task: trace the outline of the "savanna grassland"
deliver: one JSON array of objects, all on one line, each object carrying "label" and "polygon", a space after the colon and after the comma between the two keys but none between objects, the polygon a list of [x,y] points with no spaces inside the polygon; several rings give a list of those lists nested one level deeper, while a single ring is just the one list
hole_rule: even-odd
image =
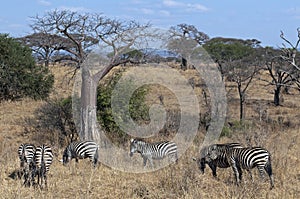
[{"label": "savanna grassland", "polygon": [[[300,131],[299,127],[300,109],[300,96],[299,91],[291,89],[289,94],[283,94],[284,101],[281,106],[276,107],[272,104],[273,94],[273,86],[266,86],[265,82],[255,79],[248,90],[245,107],[245,115],[246,121],[244,125],[237,125],[239,110],[237,91],[233,83],[227,82],[226,87],[228,94],[228,110],[226,126],[226,135],[220,138],[219,143],[232,142],[240,142],[247,146],[252,145],[258,145],[267,148],[272,155],[272,160],[275,182],[275,189],[270,190],[269,180],[266,175],[264,180],[260,179],[257,171],[253,169],[254,182],[251,182],[250,178],[245,171],[243,180],[240,187],[235,186],[232,169],[217,169],[218,179],[213,178],[210,169],[206,168],[204,176],[202,175],[192,157],[198,157],[199,149],[205,135],[204,131],[201,127],[191,147],[180,157],[178,163],[154,172],[146,173],[129,173],[118,171],[101,164],[95,170],[87,159],[75,164],[75,160],[65,167],[58,161],[61,157],[63,149],[57,144],[51,143],[45,138],[36,140],[36,135],[30,132],[25,119],[33,116],[35,110],[46,102],[27,99],[14,102],[1,102],[0,107],[0,198],[296,198],[300,198]],[[22,186],[22,181],[13,176],[19,167],[19,162],[17,151],[19,144],[24,142],[30,142],[36,144],[49,143],[53,149],[55,157],[48,176],[48,190],[41,190],[37,188]],[[55,87],[50,98],[66,97],[72,93],[72,81],[67,77],[73,74],[69,67],[51,67],[55,77]],[[200,107],[205,107],[202,93],[201,82],[195,70],[188,70],[180,73],[187,78],[193,78],[197,83],[194,89],[200,101]],[[158,93],[164,95],[164,105],[169,106],[174,105],[174,99],[169,96],[171,91],[164,91],[157,87],[152,89],[146,99],[150,102],[157,100]],[[142,158],[136,153],[133,158],[142,164]],[[260,76],[267,76],[261,72]]]}]

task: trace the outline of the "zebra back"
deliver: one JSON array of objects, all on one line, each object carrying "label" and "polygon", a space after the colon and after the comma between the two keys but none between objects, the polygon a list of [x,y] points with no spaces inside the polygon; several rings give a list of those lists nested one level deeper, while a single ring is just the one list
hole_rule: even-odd
[{"label": "zebra back", "polygon": [[53,155],[51,147],[48,146],[43,144],[43,145],[37,147],[36,149],[35,158],[36,166],[38,170],[41,170],[45,172],[48,172],[52,163],[53,159]]},{"label": "zebra back", "polygon": [[166,141],[159,142],[155,143],[150,143],[140,140],[136,139],[132,139],[131,141],[130,150],[130,154],[131,156],[136,152],[143,154],[151,154],[153,158],[162,158],[167,155],[177,153],[177,146],[174,142]]},{"label": "zebra back", "polygon": [[80,141],[78,142],[73,142],[68,145],[64,151],[62,160],[64,165],[70,161],[74,158],[79,159],[89,158],[96,164],[98,160],[98,155],[99,145],[93,141]]},{"label": "zebra back", "polygon": [[[216,167],[224,168],[228,168],[230,165],[227,160],[226,151],[227,148],[242,148],[243,146],[239,143],[226,143],[224,144],[213,144],[203,148],[200,152],[200,157],[198,160],[199,169],[204,173],[205,165],[208,164],[213,171],[213,175],[216,176]],[[214,149],[218,153],[211,157],[211,154]]]},{"label": "zebra back", "polygon": [[269,164],[271,160],[270,153],[265,149],[261,147],[252,147],[250,148],[228,148],[227,151],[227,155],[230,159],[238,162],[242,168],[252,169],[253,168],[257,166],[260,167],[265,167],[267,163],[268,164]]},{"label": "zebra back", "polygon": [[34,145],[25,143],[23,143],[19,146],[18,151],[18,153],[20,161],[20,166],[23,167],[25,166],[25,163],[28,165],[33,162],[34,162],[34,160],[35,150],[36,150]]}]

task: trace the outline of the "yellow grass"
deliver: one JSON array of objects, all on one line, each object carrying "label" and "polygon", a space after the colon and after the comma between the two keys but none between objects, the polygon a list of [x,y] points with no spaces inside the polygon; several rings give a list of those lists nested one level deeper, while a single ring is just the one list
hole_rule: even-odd
[{"label": "yellow grass", "polygon": [[[254,182],[251,181],[246,171],[244,174],[244,180],[239,187],[235,186],[233,174],[231,169],[217,169],[218,179],[214,179],[208,166],[204,175],[200,173],[196,164],[191,158],[198,156],[200,146],[195,143],[201,143],[205,132],[199,132],[195,142],[179,160],[178,164],[150,173],[141,173],[135,174],[118,171],[101,164],[94,170],[88,160],[81,160],[77,165],[73,160],[66,168],[59,163],[63,149],[53,145],[55,157],[48,176],[48,190],[43,190],[32,188],[24,187],[21,180],[11,178],[10,176],[19,166],[19,161],[17,155],[17,149],[20,143],[32,141],[32,133],[26,133],[25,118],[33,116],[35,110],[45,102],[27,99],[16,102],[1,102],[0,107],[0,187],[0,198],[184,198],[188,199],[199,198],[300,198],[300,166],[299,153],[300,149],[299,110],[300,103],[299,98],[299,93],[293,90],[293,95],[285,95],[283,106],[277,107],[272,106],[272,88],[265,89],[264,83],[256,80],[254,84],[250,87],[245,107],[246,113],[246,119],[258,119],[260,113],[256,110],[266,109],[268,118],[274,122],[256,126],[246,129],[246,133],[234,134],[229,138],[224,137],[220,139],[219,143],[238,141],[244,144],[257,143],[265,147],[271,152],[275,183],[275,189],[269,190],[269,181],[266,175],[265,181],[260,179],[257,171],[253,169]],[[71,82],[64,76],[72,69],[68,68],[53,67],[56,80],[55,89],[50,97],[54,98],[65,97],[71,93]],[[161,89],[157,90],[153,89],[152,94],[146,99],[150,102],[158,103],[157,94],[165,95],[165,104],[172,106],[176,99],[172,97],[170,91]],[[229,100],[228,113],[231,121],[238,119],[238,100]],[[181,73],[188,78],[193,77],[200,81],[195,71],[189,70]],[[202,88],[196,87],[195,91],[200,99],[202,99]],[[236,89],[234,87],[228,96],[237,99]],[[132,159],[140,162],[142,168],[142,158],[136,153]],[[293,125],[288,127],[284,124],[288,121]],[[40,143],[47,143],[47,140],[39,140]],[[228,85],[227,90],[231,90]],[[283,121],[278,118],[282,117]]]}]

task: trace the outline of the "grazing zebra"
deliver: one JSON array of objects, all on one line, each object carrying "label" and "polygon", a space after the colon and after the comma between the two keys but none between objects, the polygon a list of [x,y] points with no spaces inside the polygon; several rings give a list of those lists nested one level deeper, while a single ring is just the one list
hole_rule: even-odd
[{"label": "grazing zebra", "polygon": [[199,159],[197,159],[199,160],[193,159],[197,161],[200,170],[204,175],[204,171],[207,163],[210,168],[211,168],[213,176],[216,177],[217,177],[217,172],[216,174],[217,167],[222,168],[226,168],[230,167],[230,164],[228,163],[225,151],[224,149],[217,158],[213,160],[209,158],[207,158],[207,152],[208,152],[210,147],[215,146],[219,148],[223,148],[226,146],[230,147],[231,148],[242,148],[242,145],[239,143],[227,143],[225,144],[221,144],[211,145],[203,148],[200,153],[201,155]]},{"label": "grazing zebra", "polygon": [[67,146],[65,150],[64,149],[63,157],[62,161],[64,165],[65,165],[74,158],[76,159],[76,162],[78,162],[78,159],[82,159],[89,158],[93,163],[94,167],[95,167],[98,161],[98,155],[99,145],[97,144],[93,141],[83,141],[79,142],[73,142]]},{"label": "grazing zebra", "polygon": [[140,153],[143,159],[144,167],[146,166],[147,161],[148,159],[150,163],[153,168],[153,159],[162,159],[167,156],[168,156],[169,160],[170,160],[177,163],[178,159],[177,149],[177,145],[173,142],[166,141],[155,143],[148,143],[144,141],[136,139],[131,139],[130,150],[130,156],[133,156],[133,153],[137,152]]},{"label": "grazing zebra", "polygon": [[49,171],[51,163],[52,165],[53,156],[52,149],[48,146],[43,144],[43,145],[37,147],[36,150],[35,157],[36,169],[37,169],[36,173],[38,176],[38,186],[39,184],[42,189],[43,187],[43,179],[44,181],[45,186],[47,189],[47,174]]},{"label": "grazing zebra", "polygon": [[36,150],[34,145],[25,143],[26,144],[21,144],[18,149],[18,153],[20,161],[20,169],[21,175],[19,175],[19,177],[24,176],[24,184],[25,186],[29,186],[34,183],[35,162],[34,159],[35,154],[35,150]]},{"label": "grazing zebra", "polygon": [[[259,170],[260,176],[263,177],[264,175],[264,169],[268,174],[270,179],[271,189],[274,188],[274,181],[272,171],[271,160],[271,156],[269,152],[265,149],[260,147],[244,148],[231,148],[227,146],[225,148],[226,155],[229,163],[233,169],[235,176],[237,184],[239,184],[241,179],[242,179],[242,172],[241,168],[245,169],[250,172],[249,173],[251,177],[252,181],[253,179],[250,170],[251,169],[255,167]],[[209,149],[208,154],[209,158],[213,159],[213,160],[217,158],[222,153],[224,153],[224,149],[220,150],[218,147],[214,146]]]}]

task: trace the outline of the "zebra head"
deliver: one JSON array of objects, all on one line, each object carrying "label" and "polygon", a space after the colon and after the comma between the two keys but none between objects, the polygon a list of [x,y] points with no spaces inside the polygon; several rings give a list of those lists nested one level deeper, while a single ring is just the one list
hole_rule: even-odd
[{"label": "zebra head", "polygon": [[218,146],[215,144],[211,145],[207,148],[207,154],[205,156],[205,161],[210,162],[212,160],[213,160],[217,159],[220,154],[219,155]]},{"label": "zebra head", "polygon": [[205,158],[192,158],[194,162],[195,161],[197,163],[198,167],[200,170],[202,174],[204,174],[204,170],[206,166],[205,165]]},{"label": "zebra head", "polygon": [[200,158],[198,158],[197,163],[199,168],[202,173],[203,175],[204,173],[204,171],[206,167],[206,163],[208,158],[207,159],[208,153],[208,148],[209,147],[205,146],[201,149],[200,154]]},{"label": "zebra head", "polygon": [[68,146],[64,151],[62,161],[63,165],[65,165],[71,160],[72,156],[71,152]]},{"label": "zebra head", "polygon": [[140,140],[136,139],[131,139],[130,148],[130,157],[134,156],[133,155],[133,153],[138,152],[140,152],[140,146],[144,144],[144,142]]}]

